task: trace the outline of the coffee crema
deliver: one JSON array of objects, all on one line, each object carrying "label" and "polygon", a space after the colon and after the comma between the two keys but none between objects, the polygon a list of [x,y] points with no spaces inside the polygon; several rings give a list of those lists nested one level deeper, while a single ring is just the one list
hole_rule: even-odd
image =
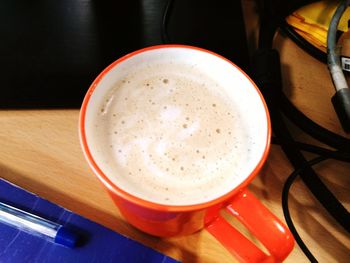
[{"label": "coffee crema", "polygon": [[121,189],[143,199],[157,203],[172,205],[188,205],[201,203],[212,200],[230,191],[245,179],[247,175],[242,171],[251,158],[254,142],[252,129],[242,116],[242,110],[233,101],[230,94],[216,81],[209,77],[194,65],[170,63],[144,65],[123,75],[109,90],[94,117],[91,142],[95,160],[107,177]]}]

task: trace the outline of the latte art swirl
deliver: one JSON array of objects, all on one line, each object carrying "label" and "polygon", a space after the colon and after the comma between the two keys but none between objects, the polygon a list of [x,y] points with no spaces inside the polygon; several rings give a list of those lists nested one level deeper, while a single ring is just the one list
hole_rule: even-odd
[{"label": "latte art swirl", "polygon": [[250,152],[254,142],[248,126],[241,117],[242,113],[219,83],[205,75],[193,65],[175,64],[154,64],[126,74],[112,86],[96,114],[93,129],[98,162],[103,164],[104,170],[107,175],[118,183],[121,188],[141,198],[157,203],[177,205],[182,205],[205,202],[228,191],[241,182],[242,163],[248,163],[251,156]]}]

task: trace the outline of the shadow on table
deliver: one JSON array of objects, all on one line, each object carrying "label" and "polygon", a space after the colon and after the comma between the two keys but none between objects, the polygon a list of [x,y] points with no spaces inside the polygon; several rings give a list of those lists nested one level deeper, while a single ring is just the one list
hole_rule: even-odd
[{"label": "shadow on table", "polygon": [[[344,243],[339,240],[335,233],[336,232],[347,234],[343,228],[331,217],[312,195],[306,187],[302,186],[302,189],[296,190],[293,186],[291,189],[289,195],[289,207],[291,215],[297,230],[303,229],[310,238],[312,240],[316,243],[322,242],[321,246],[325,252],[333,258],[341,261],[343,259],[350,258],[350,250]],[[290,172],[286,171],[283,177],[275,173],[269,163],[266,163],[259,180],[263,186],[250,185],[250,188],[258,197],[259,195],[269,202],[277,203],[282,211],[281,202],[281,196],[284,183]],[[301,188],[302,181],[297,179],[296,183],[294,184]],[[317,259],[318,254],[316,250],[311,250],[311,251]],[[343,200],[338,196],[341,202],[345,202],[348,200],[348,196]],[[326,222],[333,227],[329,229],[323,222]],[[312,246],[312,244],[305,244],[308,246]],[[284,218],[280,218],[284,223]]]}]

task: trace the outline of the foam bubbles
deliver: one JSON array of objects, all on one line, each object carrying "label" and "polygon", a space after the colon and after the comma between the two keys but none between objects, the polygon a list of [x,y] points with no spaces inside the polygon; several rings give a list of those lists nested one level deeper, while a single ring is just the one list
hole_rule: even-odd
[{"label": "foam bubbles", "polygon": [[244,130],[239,121],[239,116],[235,111],[235,107],[214,81],[208,78],[203,84],[203,74],[196,72],[196,67],[190,69],[182,65],[171,64],[152,67],[146,67],[142,72],[132,73],[117,82],[100,108],[103,113],[99,118],[100,129],[96,129],[97,135],[101,140],[98,144],[106,164],[104,168],[105,173],[115,181],[123,189],[131,192],[135,195],[157,203],[180,204],[198,203],[214,198],[219,192],[226,191],[240,180],[233,171],[245,157],[244,145],[236,142],[243,138]]}]

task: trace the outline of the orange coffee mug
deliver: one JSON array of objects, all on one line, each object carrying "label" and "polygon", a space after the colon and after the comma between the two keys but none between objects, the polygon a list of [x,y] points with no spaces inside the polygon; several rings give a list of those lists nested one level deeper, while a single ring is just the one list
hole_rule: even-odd
[{"label": "orange coffee mug", "polygon": [[[138,50],[119,59],[106,68],[95,80],[90,87],[83,102],[80,114],[80,139],[84,154],[92,170],[103,184],[126,220],[140,230],[155,236],[166,237],[178,235],[187,235],[203,229],[207,230],[235,256],[242,262],[282,262],[293,249],[294,240],[288,228],[247,190],[247,186],[260,171],[267,157],[270,146],[271,126],[267,107],[261,94],[251,79],[233,63],[221,56],[210,51],[195,47],[180,45],[158,45]],[[219,214],[222,208],[240,221],[268,250],[267,255],[239,232]],[[173,168],[172,163],[177,161],[182,170],[172,173],[186,181],[177,182],[177,178],[168,178],[163,163]],[[195,155],[194,142],[206,150],[207,158]],[[146,189],[156,183],[164,183],[168,187],[156,186],[158,190],[151,191]],[[195,107],[185,113],[188,124],[179,125],[186,119],[181,114],[187,110],[183,107]],[[192,187],[192,182],[197,180],[210,183]],[[212,98],[220,101],[220,105],[206,105]],[[225,117],[227,108],[234,107],[231,113],[234,117]],[[156,156],[144,155],[144,150],[151,151]],[[224,129],[214,129],[216,124],[223,125]],[[161,137],[153,136],[162,131]],[[187,170],[188,161],[193,164]],[[170,160],[169,154],[177,155]],[[231,134],[237,132],[238,139]],[[227,180],[219,186],[220,180]],[[229,127],[236,125],[234,131]],[[170,143],[166,138],[174,139]],[[167,191],[174,185],[174,190]],[[196,136],[201,139],[193,141]],[[201,90],[200,85],[207,87]],[[204,174],[210,177],[201,178]],[[231,173],[237,174],[232,178]]]}]

